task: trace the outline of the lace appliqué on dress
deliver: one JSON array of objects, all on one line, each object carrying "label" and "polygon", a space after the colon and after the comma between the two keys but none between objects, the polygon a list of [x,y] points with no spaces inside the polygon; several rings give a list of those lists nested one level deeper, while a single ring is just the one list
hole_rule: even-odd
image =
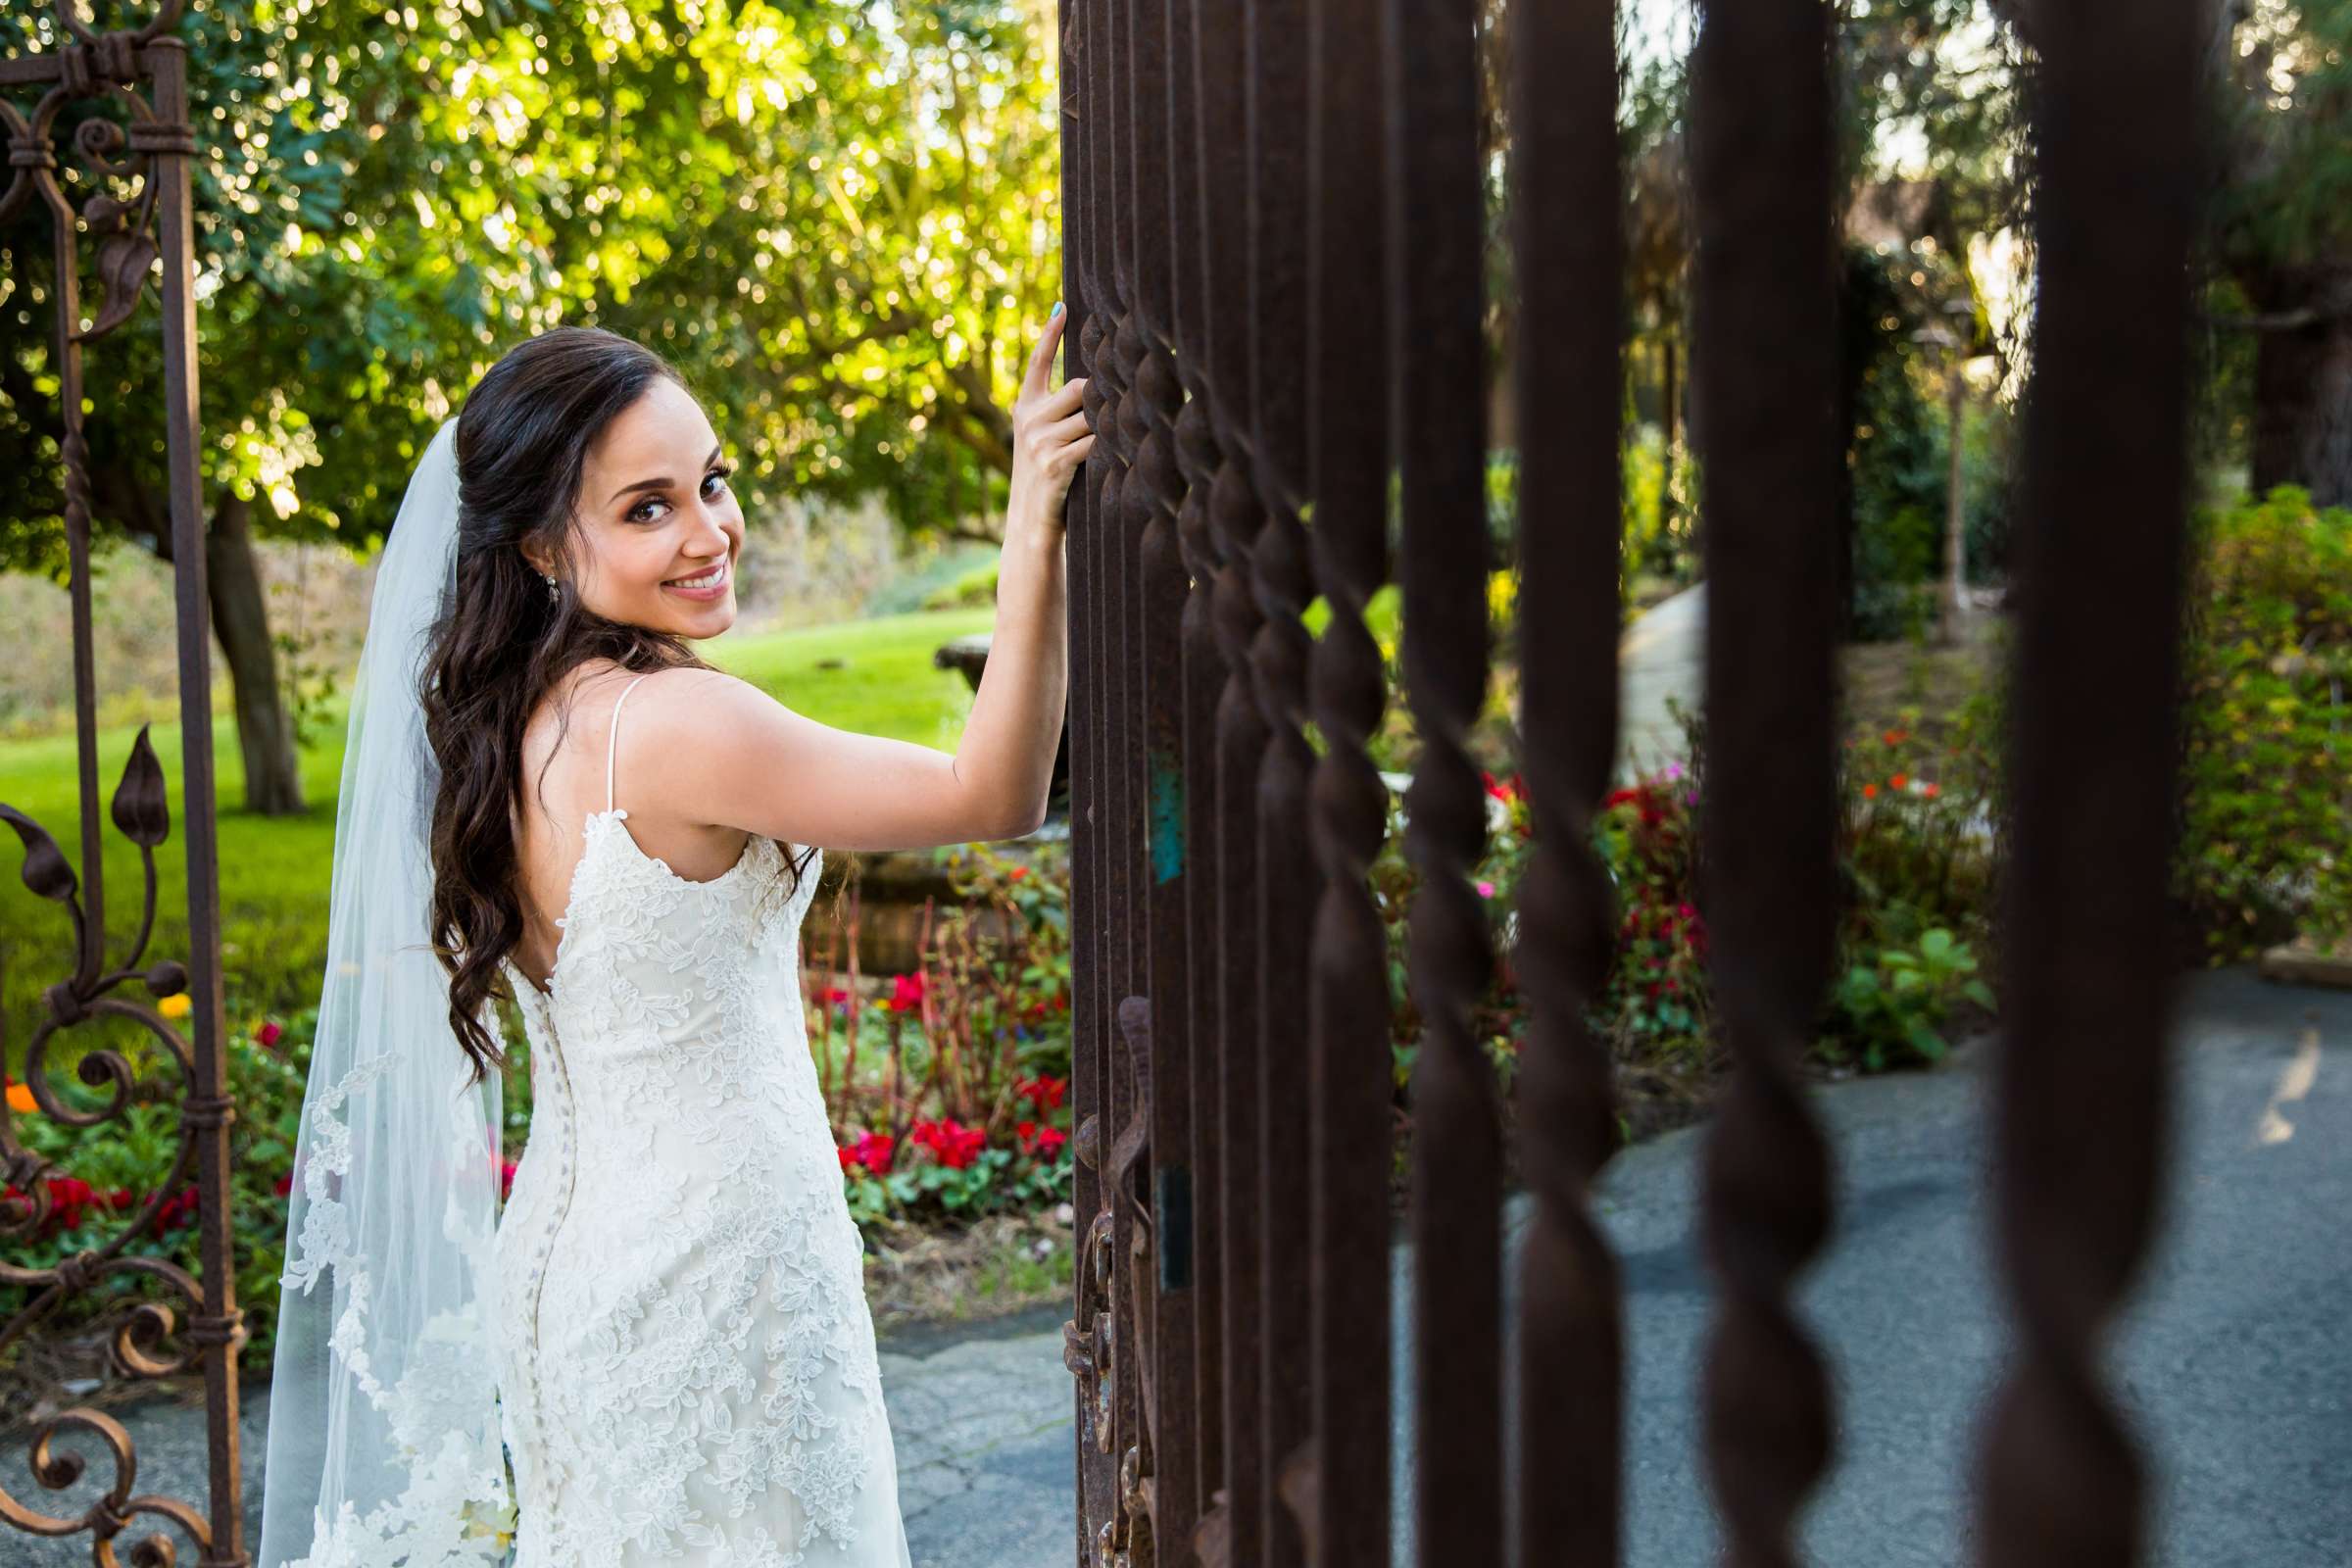
[{"label": "lace appliqu\u00e9 on dress", "polygon": [[[762,899],[788,871],[774,841],[755,836],[734,867],[710,881],[689,881],[635,846],[618,808],[588,817],[549,993],[517,976],[536,1075],[547,1074],[534,1115],[564,1107],[572,1123],[547,1127],[550,1167],[526,1157],[509,1205],[508,1291],[523,1299],[508,1326],[514,1430],[524,1519],[523,1563],[604,1568],[684,1557],[710,1568],[801,1568],[859,1545],[858,1490],[888,1460],[878,1362],[862,1288],[862,1242],[845,1207],[832,1136],[799,1012],[797,933],[817,882],[813,860],[785,900]],[[767,1528],[787,1494],[800,1528]]]}]

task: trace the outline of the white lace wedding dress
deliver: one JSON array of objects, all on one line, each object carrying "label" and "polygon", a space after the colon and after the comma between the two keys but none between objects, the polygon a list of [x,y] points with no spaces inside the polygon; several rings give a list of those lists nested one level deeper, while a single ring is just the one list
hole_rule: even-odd
[{"label": "white lace wedding dress", "polygon": [[735,866],[709,882],[688,881],[636,844],[612,799],[612,750],[608,742],[608,809],[588,815],[548,992],[508,961],[531,1049],[532,1127],[498,1228],[500,1416],[515,1481],[514,1568],[629,1568],[656,1563],[716,1568],[908,1568],[892,1445],[861,1277],[861,1240],[848,1212],[832,1135],[806,1037],[797,970],[798,932],[816,884],[813,858],[787,897],[790,870],[774,841],[755,834]]}]

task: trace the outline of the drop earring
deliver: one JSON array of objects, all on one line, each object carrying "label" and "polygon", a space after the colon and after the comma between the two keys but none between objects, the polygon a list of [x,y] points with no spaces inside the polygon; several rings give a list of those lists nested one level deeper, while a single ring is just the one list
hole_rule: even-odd
[{"label": "drop earring", "polygon": [[542,573],[547,586],[548,598],[552,603],[560,599],[560,588],[556,577],[551,573]]}]

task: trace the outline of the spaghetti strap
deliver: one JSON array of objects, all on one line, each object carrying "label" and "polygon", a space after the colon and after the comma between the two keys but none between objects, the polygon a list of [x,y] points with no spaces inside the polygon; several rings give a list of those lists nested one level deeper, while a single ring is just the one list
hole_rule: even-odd
[{"label": "spaghetti strap", "polygon": [[616,745],[617,727],[621,705],[637,683],[647,676],[641,673],[625,687],[615,702],[612,722],[609,728],[608,755],[608,803],[606,810],[609,814],[613,808],[613,767]]}]

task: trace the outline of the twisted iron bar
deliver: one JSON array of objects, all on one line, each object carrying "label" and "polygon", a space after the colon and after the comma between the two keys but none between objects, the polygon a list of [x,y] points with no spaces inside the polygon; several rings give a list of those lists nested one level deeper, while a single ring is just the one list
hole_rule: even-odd
[{"label": "twisted iron bar", "polygon": [[1809,1044],[1829,964],[1834,928],[1836,760],[1833,676],[1834,488],[1830,22],[1824,0],[1747,0],[1706,8],[1693,61],[1692,148],[1698,225],[1694,300],[1700,360],[1693,419],[1709,482],[1701,895],[1719,1029],[1735,1070],[1703,1149],[1703,1228],[1706,1255],[1723,1291],[1708,1341],[1704,1378],[1704,1453],[1734,1568],[1783,1568],[1797,1561],[1793,1522],[1830,1457],[1827,1369],[1789,1300],[1794,1278],[1824,1244],[1830,1220],[1829,1147],[1806,1102],[1796,1064]]},{"label": "twisted iron bar", "polygon": [[1523,1487],[1518,1528],[1521,1562],[1613,1568],[1621,1556],[1624,1338],[1621,1268],[1592,1209],[1592,1187],[1618,1146],[1610,1046],[1587,1021],[1604,992],[1615,948],[1613,884],[1592,839],[1593,818],[1611,780],[1616,747],[1619,560],[1622,209],[1615,123],[1617,82],[1613,8],[1608,0],[1578,1],[1522,15],[1514,40],[1515,235],[1521,290],[1517,392],[1520,429],[1544,435],[1521,444],[1518,479],[1521,746],[1536,840],[1520,888],[1515,972],[1531,1003],[1517,1084],[1521,1169],[1536,1201],[1521,1262],[1520,1411],[1575,1411],[1574,1419],[1520,1421],[1518,1475],[1545,1481]]},{"label": "twisted iron bar", "polygon": [[1393,1127],[1387,938],[1369,877],[1386,834],[1390,796],[1368,750],[1387,707],[1385,659],[1366,619],[1366,604],[1388,577],[1389,437],[1386,400],[1356,393],[1389,385],[1386,280],[1382,268],[1362,265],[1366,236],[1381,235],[1388,190],[1382,160],[1362,153],[1381,146],[1383,34],[1340,0],[1316,0],[1309,10],[1309,155],[1308,458],[1314,513],[1308,548],[1329,619],[1307,655],[1308,705],[1322,745],[1306,783],[1306,820],[1320,887],[1309,924],[1307,955],[1310,1254],[1313,1260],[1309,1561],[1321,1565],[1385,1562],[1391,1541],[1389,1186]]},{"label": "twisted iron bar", "polygon": [[2017,1328],[2015,1349],[1984,1425],[1975,1560],[2001,1568],[2124,1568],[2146,1558],[2145,1466],[2101,1370],[2103,1345],[2155,1228],[2170,1085],[2169,869],[2172,861],[2186,488],[2190,253],[2201,162],[2199,81],[2207,18],[2198,0],[2110,1],[2034,12],[2039,336],[2026,426],[2011,765],[2016,830],[2003,906],[2004,1024],[1994,1083],[1998,1248]]},{"label": "twisted iron bar", "polygon": [[1421,749],[1406,798],[1405,851],[1418,876],[1409,912],[1408,970],[1423,1032],[1412,1074],[1417,1543],[1456,1560],[1485,1563],[1504,1560],[1500,1360],[1500,1137],[1494,1082],[1471,1023],[1494,970],[1487,907],[1469,880],[1486,843],[1485,790],[1467,746],[1488,687],[1486,453],[1482,332],[1483,211],[1474,6],[1466,0],[1387,0],[1392,87],[1388,147],[1396,188],[1386,235],[1396,263],[1390,329],[1395,336],[1403,527],[1403,654],[1405,688]]}]

